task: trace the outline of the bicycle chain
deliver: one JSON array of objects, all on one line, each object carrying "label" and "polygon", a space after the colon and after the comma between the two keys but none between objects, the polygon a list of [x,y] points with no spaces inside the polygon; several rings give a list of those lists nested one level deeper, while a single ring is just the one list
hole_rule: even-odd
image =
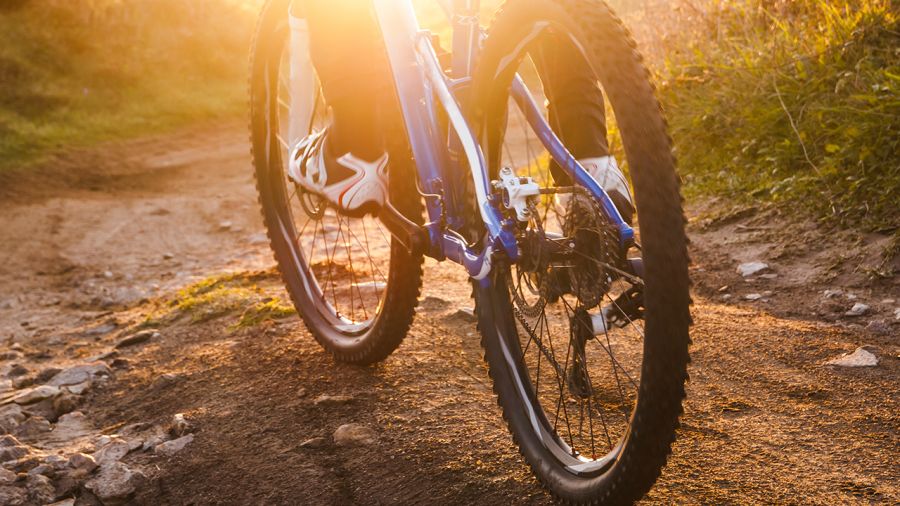
[{"label": "bicycle chain", "polygon": [[536,334],[530,324],[526,321],[524,317],[517,307],[513,304],[513,312],[522,327],[528,332],[529,336],[537,345],[542,353],[556,370],[558,378],[565,378],[566,376],[565,371],[554,358],[554,354],[549,351],[540,338]]}]

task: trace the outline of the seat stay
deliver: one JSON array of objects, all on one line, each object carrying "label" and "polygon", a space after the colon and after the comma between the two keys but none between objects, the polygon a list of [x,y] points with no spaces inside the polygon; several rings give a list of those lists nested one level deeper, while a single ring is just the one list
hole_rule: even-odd
[{"label": "seat stay", "polygon": [[589,191],[593,197],[597,199],[607,220],[618,230],[621,246],[626,247],[634,240],[634,230],[624,220],[612,200],[607,193],[591,174],[587,172],[584,168],[565,146],[544,117],[523,80],[518,75],[514,78],[511,88],[512,97],[528,123],[550,155],[572,180]]}]

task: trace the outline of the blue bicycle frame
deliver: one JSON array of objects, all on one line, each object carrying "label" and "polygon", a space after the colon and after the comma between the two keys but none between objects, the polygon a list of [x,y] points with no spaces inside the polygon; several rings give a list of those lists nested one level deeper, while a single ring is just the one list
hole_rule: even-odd
[{"label": "blue bicycle frame", "polygon": [[[412,152],[416,163],[420,186],[425,194],[438,197],[426,199],[428,216],[426,254],[439,260],[448,259],[463,265],[471,277],[479,281],[486,280],[494,254],[502,251],[511,263],[519,260],[519,250],[514,234],[515,222],[503,216],[497,198],[492,194],[488,168],[478,141],[466,120],[456,93],[470,83],[482,35],[479,25],[479,0],[452,0],[452,7],[442,3],[450,18],[453,30],[451,75],[447,76],[442,69],[432,45],[430,33],[419,28],[411,0],[373,0],[376,14],[385,42]],[[517,76],[511,90],[515,102],[549,154],[572,179],[598,199],[607,218],[618,230],[623,246],[629,244],[634,236],[633,230],[623,219],[606,192],[569,152],[547,123],[524,82]],[[462,237],[454,231],[462,222],[462,202],[457,202],[462,166],[456,161],[464,159],[471,173],[479,211],[486,229],[482,252],[473,251]],[[455,137],[449,144],[446,134],[439,131],[438,113],[442,108]]]}]

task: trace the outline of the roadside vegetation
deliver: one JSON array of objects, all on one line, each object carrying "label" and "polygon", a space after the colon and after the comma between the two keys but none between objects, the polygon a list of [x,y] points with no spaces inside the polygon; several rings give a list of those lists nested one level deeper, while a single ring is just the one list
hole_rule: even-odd
[{"label": "roadside vegetation", "polygon": [[184,318],[194,324],[232,315],[235,321],[229,328],[235,330],[246,327],[254,327],[268,321],[277,320],[296,315],[296,311],[290,302],[270,293],[280,288],[279,279],[276,273],[268,271],[240,272],[210,276],[180,289],[171,300],[158,301],[155,308],[138,327],[149,328],[167,325]]},{"label": "roadside vegetation", "polygon": [[16,0],[0,3],[0,171],[26,166],[63,147],[90,145],[101,141],[161,131],[189,123],[239,117],[244,110],[246,61],[258,4],[255,0],[84,0]]},{"label": "roadside vegetation", "polygon": [[[900,4],[887,0],[675,0],[616,0],[611,2],[633,27],[656,75],[675,139],[688,196],[711,195],[742,205],[774,203],[788,210],[801,210],[827,224],[900,235],[900,58]],[[185,124],[240,118],[244,112],[246,57],[260,0],[15,0],[0,4],[0,171],[26,166],[59,149],[166,130]],[[447,35],[443,16],[433,0],[414,0],[425,25]],[[497,2],[484,0],[485,22]]]},{"label": "roadside vegetation", "polygon": [[682,1],[668,11],[683,29],[668,35],[660,47],[664,51],[656,67],[688,194],[716,195],[741,204],[775,203],[786,211],[803,210],[824,223],[895,235],[900,233],[900,4],[886,0],[759,0],[711,1],[705,3]]}]

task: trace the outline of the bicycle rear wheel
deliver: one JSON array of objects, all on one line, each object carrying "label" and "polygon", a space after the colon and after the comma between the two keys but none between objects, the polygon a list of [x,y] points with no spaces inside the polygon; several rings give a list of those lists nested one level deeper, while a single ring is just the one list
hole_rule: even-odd
[{"label": "bicycle rear wheel", "polygon": [[[312,89],[302,90],[310,96],[292,96],[290,47],[289,0],[269,0],[263,7],[252,51],[250,84],[252,153],[260,205],[273,252],[283,279],[298,312],[317,341],[339,361],[368,365],[384,359],[398,347],[410,328],[421,287],[423,256],[409,252],[377,219],[370,216],[359,218],[346,216],[318,196],[307,192],[288,178],[286,162],[290,150],[301,138],[327,125],[328,106],[321,93],[316,79],[305,79]],[[411,171],[412,161],[392,156],[389,174],[390,203],[411,220],[421,221],[421,203],[415,188],[415,176]],[[310,124],[305,128],[290,125],[291,101],[311,99]]]},{"label": "bicycle rear wheel", "polygon": [[[666,126],[647,74],[624,27],[603,2],[591,0],[508,0],[496,15],[483,48],[473,86],[473,118],[492,172],[506,166],[521,176],[530,175],[545,187],[560,186],[548,156],[510,96],[510,85],[516,75],[525,81],[538,103],[552,106],[573,97],[561,97],[551,88],[553,65],[545,59],[548,46],[569,64],[580,62],[599,82],[615,116],[609,127],[616,140],[609,148],[624,156],[633,180],[644,279],[629,276],[616,231],[606,221],[595,198],[584,190],[572,189],[564,205],[546,196],[535,206],[530,223],[520,225],[519,235],[523,258],[514,265],[497,265],[489,282],[476,287],[478,318],[490,374],[512,436],[538,479],[559,499],[576,504],[635,502],[651,488],[665,463],[678,425],[687,373],[690,315],[687,245],[678,179]],[[622,330],[595,323],[601,307],[624,314]],[[582,126],[550,122],[555,132],[566,143],[568,130]],[[622,307],[632,300],[643,309]],[[553,244],[559,253],[548,253],[547,244]]]}]

